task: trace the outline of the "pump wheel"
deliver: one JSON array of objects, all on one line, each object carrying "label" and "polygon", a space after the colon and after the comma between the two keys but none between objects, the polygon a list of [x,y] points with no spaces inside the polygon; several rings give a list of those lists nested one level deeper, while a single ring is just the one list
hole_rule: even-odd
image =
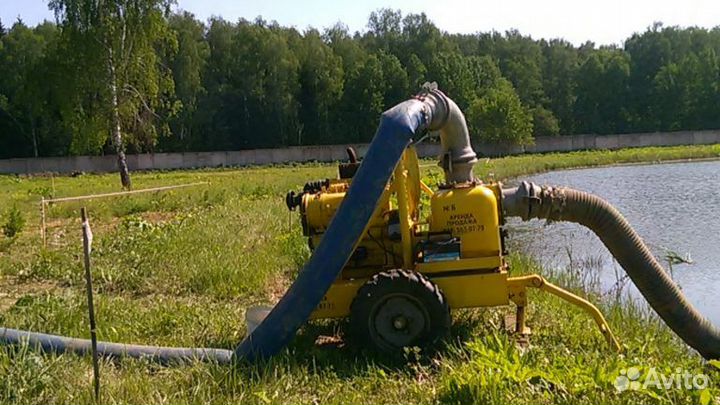
[{"label": "pump wheel", "polygon": [[439,287],[419,273],[400,269],[378,273],[359,289],[351,305],[349,326],[353,337],[359,342],[379,351],[389,353],[397,353],[405,347],[427,347],[432,345],[448,333],[451,325],[451,318],[448,303]]}]

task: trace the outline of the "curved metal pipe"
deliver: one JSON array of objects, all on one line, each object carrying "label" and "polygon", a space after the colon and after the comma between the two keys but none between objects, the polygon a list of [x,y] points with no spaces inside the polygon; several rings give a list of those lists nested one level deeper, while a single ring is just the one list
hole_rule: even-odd
[{"label": "curved metal pipe", "polygon": [[[98,342],[99,353],[105,356],[146,357],[162,363],[168,363],[198,360],[225,363],[242,360],[250,361],[274,355],[287,345],[321,300],[351,255],[365,230],[392,174],[403,153],[417,132],[428,129],[441,131],[449,151],[465,151],[462,140],[455,142],[454,136],[467,136],[464,120],[455,103],[438,91],[431,91],[401,103],[383,113],[376,133],[347,193],[321,241],[291,287],[261,324],[231,352],[227,350],[198,348],[173,348]],[[17,344],[27,341],[32,346],[48,352],[71,352],[86,354],[91,350],[89,340],[0,328],[0,344]],[[453,152],[453,159],[458,159],[458,164],[452,165],[449,172],[453,180],[462,181],[473,176],[465,172],[471,169],[474,158]]]},{"label": "curved metal pipe", "polygon": [[516,216],[526,220],[537,218],[553,221],[565,221],[578,223],[589,228],[597,235],[623,268],[653,309],[677,335],[707,359],[720,359],[720,331],[696,310],[669,276],[625,218],[609,203],[594,195],[568,188],[546,186],[540,187],[531,183],[523,182],[520,187],[502,190],[504,216]]},{"label": "curved metal pipe", "polygon": [[465,117],[456,103],[439,90],[432,90],[425,97],[434,101],[438,118],[435,127],[431,126],[429,130],[439,130],[442,149],[438,164],[443,168],[447,184],[470,182],[474,181],[473,167],[477,160],[477,156],[472,147]]}]

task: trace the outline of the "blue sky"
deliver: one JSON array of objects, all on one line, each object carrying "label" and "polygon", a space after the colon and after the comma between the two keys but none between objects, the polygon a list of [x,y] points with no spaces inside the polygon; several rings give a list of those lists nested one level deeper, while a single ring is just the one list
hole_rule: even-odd
[{"label": "blue sky", "polygon": [[[284,25],[292,25],[301,30],[310,26],[321,28],[331,26],[338,21],[344,22],[353,31],[365,29],[368,16],[372,11],[382,7],[400,9],[404,12],[426,12],[435,23],[445,31],[466,33],[495,30],[502,31],[513,28],[537,38],[564,38],[576,44],[589,40],[599,44],[619,43],[634,32],[642,31],[657,20],[670,25],[713,27],[720,24],[720,0],[500,0],[441,0],[430,1],[422,0],[368,0],[364,1],[328,0],[293,1],[289,0],[235,0],[179,0],[178,8],[192,12],[199,18],[204,20],[212,16],[219,16],[232,21],[242,18],[252,19],[261,14],[266,20],[275,20]],[[47,8],[47,0],[0,0],[0,18],[5,26],[10,26],[19,15],[28,25],[33,25],[45,19],[53,19],[53,15]]]}]

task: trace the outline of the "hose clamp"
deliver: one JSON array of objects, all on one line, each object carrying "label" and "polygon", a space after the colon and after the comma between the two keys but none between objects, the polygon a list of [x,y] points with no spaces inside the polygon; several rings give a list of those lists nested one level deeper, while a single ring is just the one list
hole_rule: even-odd
[{"label": "hose clamp", "polygon": [[527,220],[532,218],[533,206],[537,203],[538,205],[542,204],[542,199],[537,193],[537,187],[532,182],[522,181],[519,189],[522,190],[522,194],[523,198],[527,200],[527,215],[522,219]]},{"label": "hose clamp", "polygon": [[437,82],[430,83],[426,82],[422,87],[420,92],[413,96],[413,98],[422,102],[426,104],[425,105],[422,111],[423,119],[428,130],[435,118],[435,114],[439,110],[436,108],[431,109],[429,105],[426,102],[429,96],[435,101],[435,104],[442,104],[443,111],[444,113],[439,122],[434,127],[435,130],[444,127],[449,120],[450,112],[450,105],[447,96],[441,91],[437,89]]}]

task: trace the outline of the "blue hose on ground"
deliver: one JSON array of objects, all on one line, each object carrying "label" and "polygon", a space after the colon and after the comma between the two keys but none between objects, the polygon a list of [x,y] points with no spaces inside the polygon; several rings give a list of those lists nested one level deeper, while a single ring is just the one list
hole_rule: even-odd
[{"label": "blue hose on ground", "polygon": [[[321,241],[291,287],[261,324],[232,351],[228,350],[207,348],[174,348],[98,342],[98,354],[107,357],[123,357],[146,358],[162,363],[179,363],[198,360],[225,363],[233,361],[252,361],[274,355],[285,347],[317,306],[352,254],[371,218],[399,160],[417,132],[426,129],[438,129],[447,122],[449,100],[439,91],[432,92],[400,103],[383,114],[377,131],[347,193]],[[46,352],[87,354],[91,352],[90,340],[38,333],[5,328],[0,328],[0,344],[13,345],[28,343],[30,347]]]},{"label": "blue hose on ground", "polygon": [[[136,358],[142,358],[162,364],[170,364],[187,363],[195,361],[215,362],[221,364],[230,364],[232,357],[232,350],[208,348],[185,348],[150,346],[105,342],[98,342],[97,347],[98,355],[102,357],[111,358],[127,357]],[[31,348],[40,350],[47,353],[64,353],[71,352],[80,355],[91,355],[91,344],[90,340],[5,328],[0,328],[0,343],[6,345],[10,344],[19,345],[25,342]]]}]

